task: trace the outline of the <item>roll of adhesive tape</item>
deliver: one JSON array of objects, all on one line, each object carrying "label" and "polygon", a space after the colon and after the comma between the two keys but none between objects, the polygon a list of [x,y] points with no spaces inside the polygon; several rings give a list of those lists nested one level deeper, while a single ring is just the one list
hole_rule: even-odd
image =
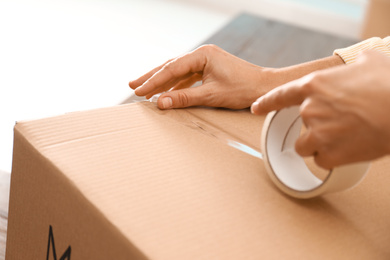
[{"label": "roll of adhesive tape", "polygon": [[300,135],[302,124],[299,112],[299,106],[293,106],[279,111],[275,111],[268,114],[263,126],[261,143],[266,169],[268,174],[277,187],[290,196],[297,198],[312,198],[323,194],[345,190],[354,186],[362,180],[366,173],[369,167],[369,162],[358,163],[337,167],[329,171],[328,175],[323,181],[316,177],[308,168],[302,157],[295,152],[295,142]]}]

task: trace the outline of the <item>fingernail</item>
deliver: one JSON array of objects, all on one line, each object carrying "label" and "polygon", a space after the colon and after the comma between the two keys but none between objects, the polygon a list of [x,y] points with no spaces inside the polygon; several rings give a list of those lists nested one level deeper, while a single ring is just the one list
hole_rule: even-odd
[{"label": "fingernail", "polygon": [[259,104],[259,102],[255,101],[257,102],[252,103],[251,108],[251,113],[254,114],[255,112],[254,113],[255,106],[256,108]]},{"label": "fingernail", "polygon": [[165,109],[167,109],[172,107],[172,98],[170,97],[164,97],[162,100],[162,107]]}]

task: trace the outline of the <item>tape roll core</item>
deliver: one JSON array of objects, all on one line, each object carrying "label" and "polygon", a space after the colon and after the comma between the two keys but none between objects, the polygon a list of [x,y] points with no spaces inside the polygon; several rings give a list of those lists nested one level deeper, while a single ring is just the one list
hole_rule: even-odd
[{"label": "tape roll core", "polygon": [[322,180],[318,178],[310,171],[302,157],[295,152],[295,142],[301,133],[302,123],[299,112],[299,106],[293,106],[279,111],[275,111],[268,114],[264,123],[263,127],[261,144],[266,168],[268,174],[274,183],[284,192],[291,196],[298,198],[312,198],[327,193],[339,191],[351,188],[361,181],[368,169],[370,164],[367,162],[356,163],[338,167],[330,170],[326,179]]}]

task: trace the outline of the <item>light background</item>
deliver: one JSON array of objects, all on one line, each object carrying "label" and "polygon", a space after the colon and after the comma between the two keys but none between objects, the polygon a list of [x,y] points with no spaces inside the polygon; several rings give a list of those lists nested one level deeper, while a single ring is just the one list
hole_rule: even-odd
[{"label": "light background", "polygon": [[13,128],[16,121],[45,117],[75,111],[115,105],[126,99],[132,92],[127,85],[128,81],[139,76],[168,59],[179,55],[192,49],[223,26],[235,15],[244,10],[271,18],[349,37],[358,37],[366,2],[365,0],[221,0],[53,0],[0,0],[0,172],[11,172]]}]

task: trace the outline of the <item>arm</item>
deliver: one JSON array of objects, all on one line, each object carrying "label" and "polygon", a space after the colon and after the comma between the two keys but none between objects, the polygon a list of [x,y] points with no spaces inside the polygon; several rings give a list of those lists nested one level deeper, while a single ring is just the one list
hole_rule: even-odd
[{"label": "arm", "polygon": [[[145,96],[149,98],[158,93],[167,92],[161,95],[157,103],[159,108],[163,109],[202,105],[216,107],[223,107],[237,109],[249,107],[258,97],[263,95],[272,89],[280,85],[315,71],[339,65],[344,64],[343,60],[337,55],[297,65],[279,69],[273,68],[266,68],[254,65],[236,57],[213,45],[206,45],[175,59],[171,60],[129,83],[130,88],[135,89],[135,94],[139,96]],[[198,87],[190,88],[197,81],[202,81],[202,85]]]}]

